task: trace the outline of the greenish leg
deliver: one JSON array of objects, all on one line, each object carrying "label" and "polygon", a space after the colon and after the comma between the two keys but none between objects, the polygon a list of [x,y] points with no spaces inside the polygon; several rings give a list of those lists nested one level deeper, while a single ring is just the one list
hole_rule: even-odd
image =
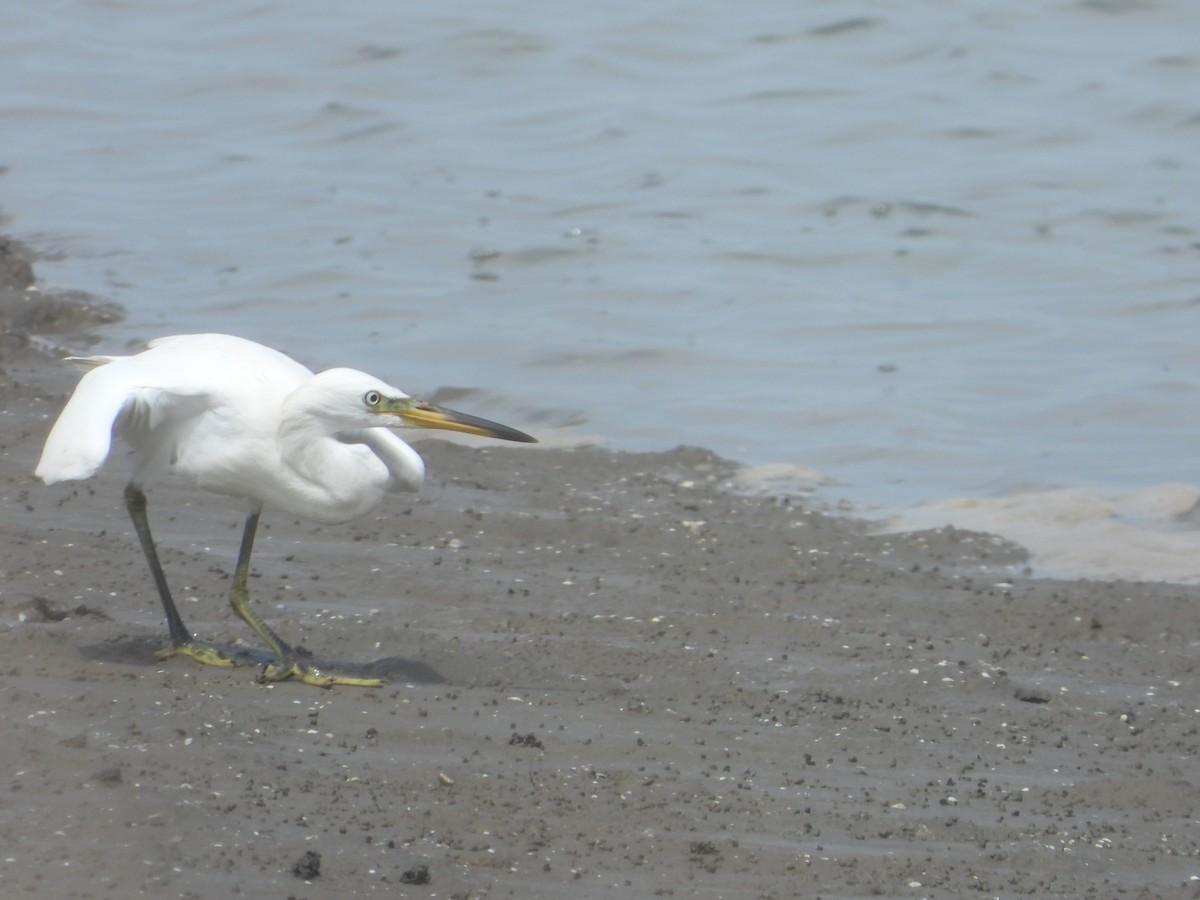
[{"label": "greenish leg", "polygon": [[264,682],[275,682],[295,677],[307,684],[323,687],[338,685],[377,687],[383,684],[382,679],[325,672],[313,666],[300,662],[296,651],[265,623],[251,607],[248,586],[250,561],[262,507],[256,501],[247,517],[230,595],[230,602],[235,612],[276,654],[276,660],[263,664],[259,679]]},{"label": "greenish leg", "polygon": [[[231,605],[239,617],[250,626],[275,654],[275,658],[263,664],[260,679],[265,682],[280,681],[295,677],[308,684],[324,687],[335,685],[378,687],[384,683],[379,678],[329,673],[299,661],[297,653],[254,612],[250,605],[248,582],[251,555],[261,512],[261,504],[254,503],[247,517],[230,597]],[[125,489],[125,501],[157,588],[167,621],[171,644],[156,655],[161,659],[176,655],[188,656],[203,664],[228,667],[255,660],[256,653],[224,649],[216,645],[196,639],[185,625],[172,598],[149,527],[146,496],[139,486],[131,482]]]}]

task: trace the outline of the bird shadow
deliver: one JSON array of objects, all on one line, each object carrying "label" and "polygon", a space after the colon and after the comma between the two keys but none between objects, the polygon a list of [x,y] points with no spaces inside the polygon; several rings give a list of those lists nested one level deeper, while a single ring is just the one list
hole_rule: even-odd
[{"label": "bird shadow", "polygon": [[[357,677],[377,678],[390,683],[445,684],[449,681],[433,667],[423,662],[398,656],[390,656],[367,662],[338,660],[315,656],[302,647],[296,648],[305,663],[324,672]],[[128,635],[107,642],[82,646],[79,650],[85,658],[93,661],[144,667],[164,664],[156,655],[164,647],[161,639]],[[261,667],[276,660],[276,656],[268,651],[245,647],[214,644],[215,648],[227,654],[238,667]]]}]

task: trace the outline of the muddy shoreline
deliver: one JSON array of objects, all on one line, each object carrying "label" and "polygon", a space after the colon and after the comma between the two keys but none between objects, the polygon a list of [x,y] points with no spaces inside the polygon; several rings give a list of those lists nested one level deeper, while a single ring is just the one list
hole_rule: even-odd
[{"label": "muddy shoreline", "polygon": [[[31,475],[44,436],[77,377],[47,350],[84,350],[115,309],[87,298],[41,296],[19,244],[0,252],[0,479],[5,497],[0,602],[7,785],[0,808],[0,886],[5,897],[721,897],[1200,896],[1197,667],[1200,589],[1166,584],[1030,579],[1021,548],[987,535],[948,529],[882,537],[784,498],[746,497],[728,489],[735,467],[699,448],[647,454],[419,442],[430,472],[427,489],[348,526],[316,526],[267,510],[251,587],[268,620],[286,636],[325,656],[377,663],[394,677],[382,690],[256,684],[253,668],[217,669],[153,656],[166,635],[156,597],[122,504],[119,464],[87,483],[43,487]],[[251,637],[224,600],[244,512],[239,504],[170,481],[153,487],[150,512],[181,610],[198,634],[230,642]]]}]

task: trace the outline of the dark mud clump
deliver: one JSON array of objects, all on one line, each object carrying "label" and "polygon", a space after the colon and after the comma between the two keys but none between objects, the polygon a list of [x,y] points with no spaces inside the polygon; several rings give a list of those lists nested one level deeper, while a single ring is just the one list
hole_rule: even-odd
[{"label": "dark mud clump", "polygon": [[320,875],[321,867],[321,854],[309,849],[292,865],[292,873],[295,877],[305,880],[312,880]]}]

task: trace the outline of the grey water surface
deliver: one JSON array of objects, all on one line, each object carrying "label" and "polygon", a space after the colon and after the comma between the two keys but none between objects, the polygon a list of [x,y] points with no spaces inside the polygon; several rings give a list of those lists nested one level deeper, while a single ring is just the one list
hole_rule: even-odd
[{"label": "grey water surface", "polygon": [[795,463],[833,478],[820,494],[867,510],[901,508],[955,495],[987,497],[1062,487],[1108,489],[1200,480],[1199,286],[1200,6],[1184,0],[996,4],[980,2],[610,2],[572,6],[529,0],[496,3],[86,2],[9,4],[0,17],[0,190],[8,230],[50,256],[38,269],[49,286],[93,291],[131,310],[107,349],[160,334],[220,329],[264,340],[315,367],[348,364],[373,372],[414,393],[466,387],[465,409],[555,436],[644,450],[696,443],[748,464]]}]

